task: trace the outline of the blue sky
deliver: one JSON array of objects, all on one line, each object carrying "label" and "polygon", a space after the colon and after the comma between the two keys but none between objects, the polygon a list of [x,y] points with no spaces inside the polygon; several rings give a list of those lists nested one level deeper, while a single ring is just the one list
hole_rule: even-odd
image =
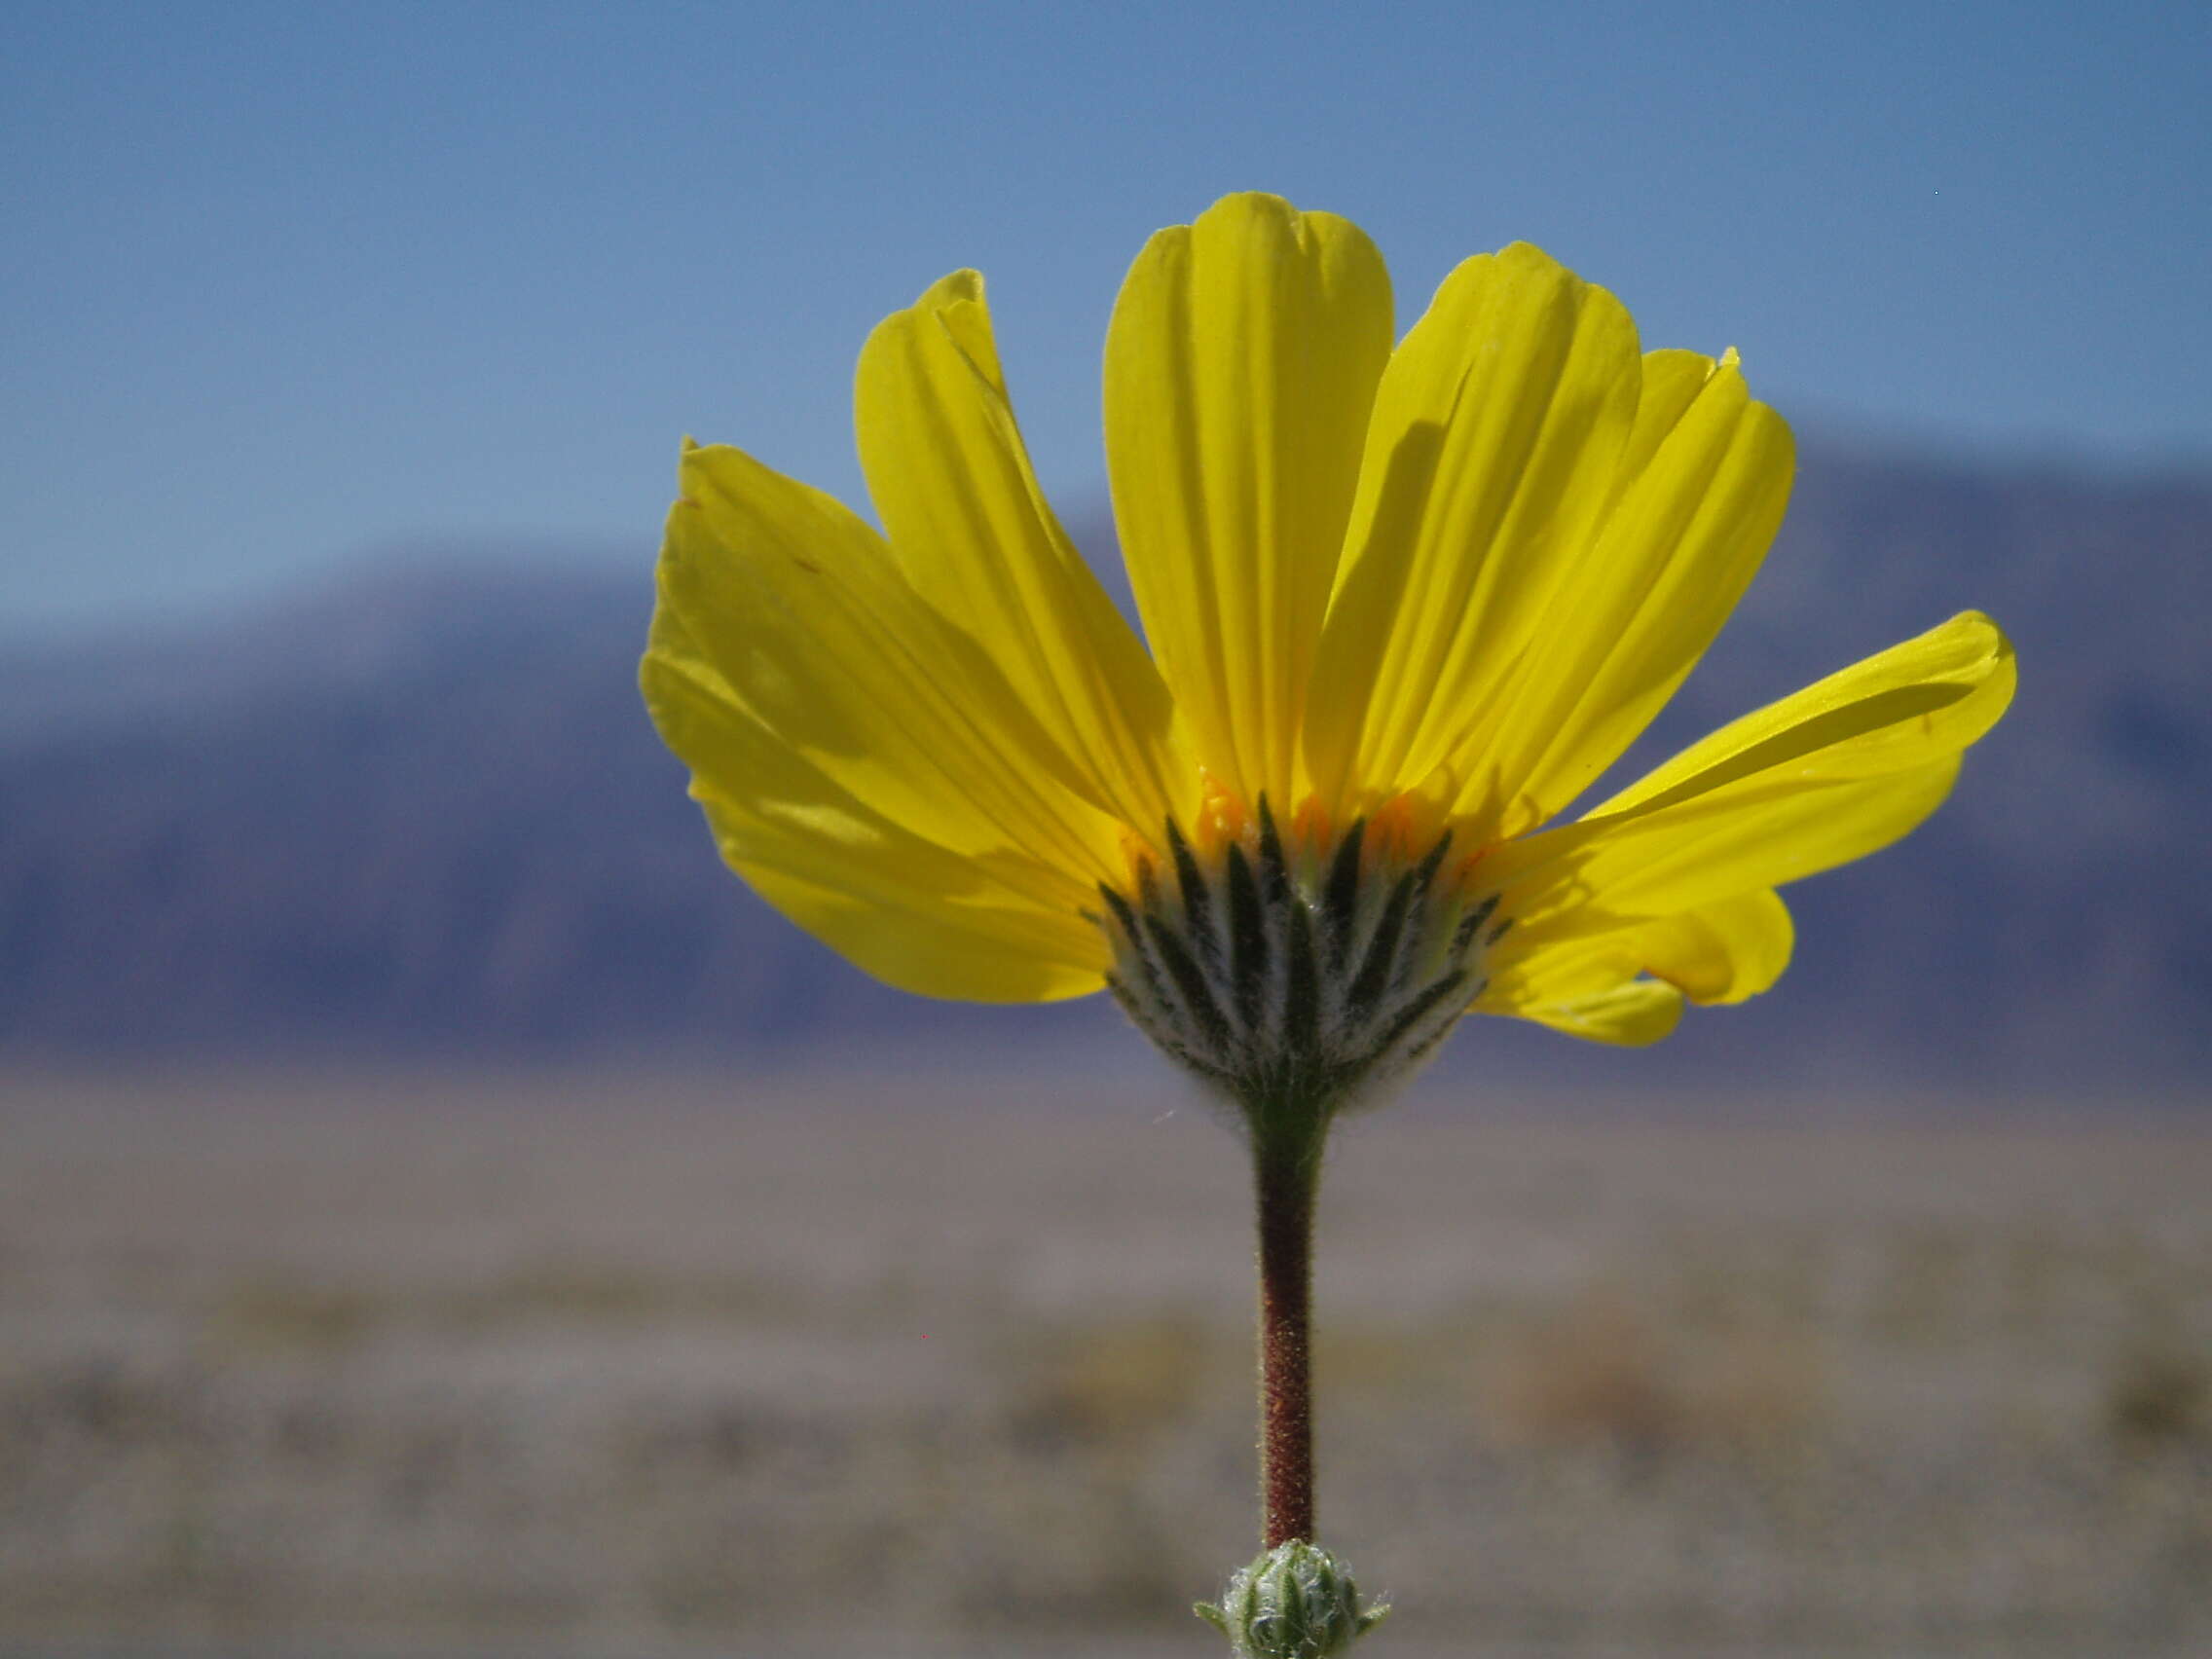
[{"label": "blue sky", "polygon": [[2133,466],[2212,460],[2212,6],[1883,5],[914,6],[245,5],[13,5],[0,70],[0,635],[204,612],[385,549],[456,540],[584,549],[649,562],[681,432],[728,441],[857,501],[848,404],[851,362],[867,328],[949,268],[984,269],[1016,398],[1046,483],[1072,497],[1098,490],[1097,360],[1107,308],[1143,237],[1235,188],[1265,187],[1362,222],[1393,264],[1402,328],[1459,256],[1522,237],[1625,297],[1650,345],[1740,346],[1756,388],[1804,424],[1840,422],[1975,452],[2064,453]]}]

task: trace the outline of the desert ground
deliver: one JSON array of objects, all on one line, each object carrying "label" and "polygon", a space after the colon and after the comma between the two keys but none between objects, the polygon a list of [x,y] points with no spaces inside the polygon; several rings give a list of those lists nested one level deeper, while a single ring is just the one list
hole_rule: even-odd
[{"label": "desert ground", "polygon": [[[1157,1077],[930,1065],[723,1076],[413,1074],[0,1075],[0,1652],[20,1655],[737,1655],[744,1659],[1125,1659],[1221,1651],[1187,1607],[1253,1548],[1249,1238],[1239,1148],[1202,1105]],[[1398,1610],[1362,1648],[1376,1659],[2204,1654],[2212,1641],[2212,1116],[1936,1102],[1611,1103],[1566,1113],[1429,1092],[1345,1127],[1324,1183],[1317,1290],[1322,1532]]]}]

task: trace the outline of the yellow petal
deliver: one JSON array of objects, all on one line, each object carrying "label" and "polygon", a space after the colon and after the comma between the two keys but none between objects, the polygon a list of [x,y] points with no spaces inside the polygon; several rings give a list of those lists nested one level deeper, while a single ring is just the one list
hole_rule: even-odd
[{"label": "yellow petal", "polygon": [[[1750,399],[1732,354],[1718,365],[1694,353],[1669,351],[1645,357],[1642,395],[1615,500],[1587,552],[1567,551],[1569,566],[1548,608],[1553,622],[1532,640],[1512,682],[1493,698],[1493,719],[1479,722],[1478,745],[1455,756],[1454,768],[1470,786],[1456,810],[1471,817],[1510,805],[1493,819],[1501,835],[1519,834],[1551,818],[1584,791],[1643,729],[1711,644],[1752,578],[1784,516],[1793,473],[1793,448],[1788,427],[1770,409]],[[1497,787],[1505,799],[1484,800],[1486,787]]]},{"label": "yellow petal", "polygon": [[1586,821],[1504,849],[1509,856],[1557,836],[1551,853],[1508,878],[1504,908],[1537,930],[1555,924],[1580,928],[1678,913],[1758,889],[1784,885],[1870,854],[1901,838],[1940,806],[1956,776],[1960,759],[1954,755],[1902,773],[1838,782],[1781,776],[1751,780],[1647,813]]},{"label": "yellow petal", "polygon": [[1807,782],[1868,777],[1920,765],[1964,749],[1988,731],[2009,707],[2016,685],[2016,666],[2010,642],[1988,616],[1968,610],[1916,638],[1884,650],[1716,731],[1598,806],[1592,818],[1666,805],[1765,773],[1782,771]]},{"label": "yellow petal", "polygon": [[[1637,413],[1640,368],[1636,329],[1624,307],[1532,247],[1520,244],[1462,263],[1393,355],[1377,395],[1347,542],[1317,657],[1305,741],[1314,786],[1342,809],[1362,810],[1364,793],[1419,785],[1451,756],[1476,753],[1499,713],[1494,697],[1541,633],[1578,627],[1553,601],[1604,514]],[[1499,790],[1493,778],[1451,781],[1444,793]]]},{"label": "yellow petal", "polygon": [[1482,1005],[1488,1012],[1515,1012],[1524,1005],[1544,1005],[1606,990],[1645,973],[1668,981],[1698,1005],[1735,1004],[1770,988],[1788,966],[1793,947],[1793,927],[1787,907],[1772,890],[1758,890],[1685,912],[1619,926],[1519,928],[1507,936],[1493,957]]},{"label": "yellow petal", "polygon": [[1787,904],[1771,890],[1758,890],[1649,924],[1642,930],[1639,945],[1644,971],[1675,985],[1700,1007],[1736,1004],[1771,988],[1787,968],[1793,952],[1794,929]]},{"label": "yellow petal", "polygon": [[1348,222],[1325,213],[1299,213],[1274,196],[1227,197],[1194,224],[1159,232],[1135,261],[1114,311],[1106,350],[1104,395],[1107,459],[1123,550],[1153,649],[1191,725],[1203,763],[1249,801],[1264,792],[1282,803],[1294,793],[1297,738],[1311,660],[1344,539],[1370,406],[1394,328],[1387,272],[1366,236]]},{"label": "yellow petal", "polygon": [[1541,1023],[1569,1036],[1614,1046],[1639,1047],[1654,1044],[1671,1034],[1679,1021],[1683,999],[1677,987],[1656,979],[1637,979],[1601,991],[1555,1004],[1527,1006],[1511,1010],[1514,1014]]},{"label": "yellow petal", "polygon": [[1524,920],[1584,908],[1622,919],[1669,914],[1757,888],[1777,886],[1878,850],[1910,830],[1940,803],[1956,772],[1960,752],[1989,729],[2009,702],[2017,677],[2010,645],[1988,618],[1970,611],[1723,728],[1631,786],[1579,822],[1513,841],[1491,856],[1486,875],[1507,893],[1504,909]]},{"label": "yellow petal", "polygon": [[1166,814],[1196,802],[1198,781],[1192,761],[1173,753],[1173,705],[1159,673],[1060,526],[1037,484],[1004,384],[980,276],[968,270],[946,277],[876,329],[862,352],[856,382],[856,424],[861,460],[895,559],[921,597],[984,650],[1051,742],[1056,775],[1102,809],[1155,832]]},{"label": "yellow petal", "polygon": [[846,883],[844,870],[824,871],[831,883],[749,862],[728,825],[708,801],[709,818],[726,862],[784,916],[832,947],[871,977],[902,990],[941,999],[1000,1004],[1055,1002],[1094,993],[1105,985],[1102,968],[1073,965],[1023,951],[1023,940],[1000,928],[992,918],[962,918],[948,905],[931,904],[910,888],[899,896],[869,893]]},{"label": "yellow petal", "polygon": [[725,447],[686,450],[682,468],[682,496],[671,510],[659,573],[660,602],[745,713],[858,800],[923,838],[961,853],[1017,848],[1088,884],[1119,871],[1120,826],[1057,783],[1051,774],[1049,742],[993,664],[913,594],[874,533],[835,501]]},{"label": "yellow petal", "polygon": [[1020,899],[997,874],[1011,855],[951,855],[861,809],[848,817],[827,802],[818,802],[802,826],[784,826],[703,789],[697,793],[726,863],[785,915],[874,977],[902,989],[940,998],[997,1003],[1058,1001],[1102,989],[1108,960],[1101,932],[1073,909],[1050,911]]},{"label": "yellow petal", "polygon": [[[1092,897],[1071,874],[1013,851],[953,851],[906,829],[856,797],[746,708],[673,609],[664,605],[657,611],[640,678],[649,712],[664,740],[693,772],[692,793],[702,803],[725,862],[784,913],[880,979],[922,994],[995,1002],[1050,1000],[1099,989],[1106,959],[1103,936],[1080,915]],[[993,827],[978,822],[968,838],[988,842]]]}]

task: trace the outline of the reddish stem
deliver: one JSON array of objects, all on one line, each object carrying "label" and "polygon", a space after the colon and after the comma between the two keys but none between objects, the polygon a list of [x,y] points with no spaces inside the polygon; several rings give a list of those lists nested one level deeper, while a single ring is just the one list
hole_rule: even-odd
[{"label": "reddish stem", "polygon": [[1259,1359],[1261,1405],[1260,1453],[1264,1548],[1295,1539],[1314,1541],[1314,1509],[1309,1332],[1311,1238],[1322,1132],[1255,1137],[1255,1157],[1259,1247]]}]

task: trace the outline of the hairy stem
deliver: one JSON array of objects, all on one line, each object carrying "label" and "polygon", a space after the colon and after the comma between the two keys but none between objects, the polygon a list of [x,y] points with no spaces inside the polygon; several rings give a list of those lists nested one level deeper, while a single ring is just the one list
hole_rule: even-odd
[{"label": "hairy stem", "polygon": [[1291,1125],[1255,1124],[1253,1138],[1258,1219],[1260,1445],[1263,1547],[1271,1549],[1290,1540],[1314,1541],[1314,1511],[1310,1364],[1310,1264],[1314,1204],[1327,1120]]}]

